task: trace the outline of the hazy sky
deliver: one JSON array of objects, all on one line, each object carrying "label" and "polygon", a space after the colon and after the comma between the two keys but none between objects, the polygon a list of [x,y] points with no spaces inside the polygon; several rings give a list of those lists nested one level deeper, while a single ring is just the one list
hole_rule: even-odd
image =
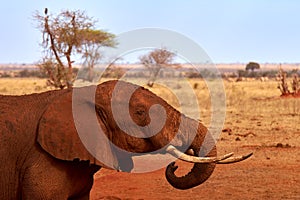
[{"label": "hazy sky", "polygon": [[33,63],[41,58],[41,50],[39,43],[41,39],[41,33],[36,29],[32,16],[35,10],[43,11],[46,6],[51,13],[57,13],[63,9],[80,10],[85,10],[89,16],[92,16],[99,20],[98,28],[107,30],[113,33],[117,34],[139,28],[152,27],[169,29],[180,33],[192,39],[202,47],[215,63],[226,62],[246,62],[250,61],[265,62],[300,62],[300,1],[296,0],[228,0],[224,1],[210,0],[205,1],[197,0],[114,0],[105,1],[101,0],[96,1],[86,0],[62,0],[58,1],[42,0],[30,0],[22,1],[10,0],[1,2],[0,13],[0,63]]}]

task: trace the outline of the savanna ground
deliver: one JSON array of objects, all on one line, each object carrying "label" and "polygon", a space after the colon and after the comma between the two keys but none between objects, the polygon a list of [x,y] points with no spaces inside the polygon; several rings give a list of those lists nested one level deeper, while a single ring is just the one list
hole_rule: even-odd
[{"label": "savanna ground", "polygon": [[[188,199],[300,199],[300,98],[279,98],[280,94],[275,81],[262,82],[254,81],[250,82],[224,82],[226,97],[226,116],[223,131],[219,137],[217,145],[219,154],[234,152],[238,154],[255,153],[250,159],[239,163],[228,165],[218,165],[209,180],[200,186],[186,191],[176,190],[169,185],[164,176],[164,168],[153,172],[132,174],[102,169],[95,176],[95,182],[91,194],[91,199]],[[26,94],[48,90],[45,86],[45,80],[37,79],[0,79],[0,94]],[[191,80],[191,85],[198,82],[198,86],[195,92],[199,100],[201,115],[201,121],[208,126],[214,122],[210,122],[211,114],[210,110],[211,106],[209,94],[204,82],[200,80]],[[177,108],[178,102],[172,98],[172,94],[165,88],[154,86],[153,91]],[[189,171],[190,164],[179,163],[181,173]],[[184,92],[184,88],[175,85],[173,92]],[[147,158],[139,158],[142,160]]]}]

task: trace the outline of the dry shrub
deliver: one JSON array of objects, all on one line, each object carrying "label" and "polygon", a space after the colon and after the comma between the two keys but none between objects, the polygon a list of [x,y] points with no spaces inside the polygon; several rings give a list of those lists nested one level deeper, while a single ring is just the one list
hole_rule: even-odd
[{"label": "dry shrub", "polygon": [[287,73],[281,68],[280,68],[277,76],[278,76],[279,81],[278,88],[281,92],[281,96],[285,96],[290,94],[290,92],[288,88],[287,79]]}]

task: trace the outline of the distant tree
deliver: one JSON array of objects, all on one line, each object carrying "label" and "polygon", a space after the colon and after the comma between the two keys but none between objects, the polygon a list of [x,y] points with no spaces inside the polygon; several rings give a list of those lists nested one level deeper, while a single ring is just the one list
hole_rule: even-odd
[{"label": "distant tree", "polygon": [[246,70],[248,71],[249,70],[254,71],[256,69],[260,69],[260,65],[258,63],[254,62],[249,62],[246,66]]},{"label": "distant tree", "polygon": [[47,78],[46,74],[42,73],[42,71],[38,70],[32,70],[24,69],[20,71],[19,70],[18,76],[21,77],[34,77],[43,78]]},{"label": "distant tree", "polygon": [[88,72],[88,81],[92,81],[94,77],[95,72],[94,71],[94,66],[99,63],[97,62],[101,59],[100,48],[104,46],[109,47],[114,47],[117,43],[113,40],[115,36],[112,34],[104,31],[87,29],[88,30],[84,30],[80,31],[81,36],[83,41],[82,50],[82,52],[83,66],[87,68]]},{"label": "distant tree", "polygon": [[112,65],[110,66],[103,72],[102,77],[107,78],[115,78],[119,79],[127,72],[121,67],[116,66],[118,65]]},{"label": "distant tree", "polygon": [[141,63],[142,64],[149,69],[150,73],[150,77],[148,82],[148,86],[151,87],[152,87],[160,71],[163,67],[171,67],[173,61],[175,56],[175,54],[169,51],[165,48],[159,48],[161,49],[156,49],[140,57],[139,59]]},{"label": "distant tree", "polygon": [[115,46],[114,35],[105,31],[95,29],[94,25],[97,22],[92,18],[86,15],[85,12],[79,10],[73,11],[65,10],[55,16],[53,15],[49,15],[49,11],[46,7],[44,11],[44,15],[42,15],[37,11],[33,16],[38,22],[38,29],[40,29],[43,35],[43,39],[41,44],[44,50],[44,56],[39,64],[41,70],[48,74],[49,78],[47,83],[58,88],[72,87],[75,76],[72,65],[74,61],[71,57],[78,55],[82,58],[89,69],[93,68],[95,64],[101,57],[98,50],[102,46],[106,46],[111,47]]}]

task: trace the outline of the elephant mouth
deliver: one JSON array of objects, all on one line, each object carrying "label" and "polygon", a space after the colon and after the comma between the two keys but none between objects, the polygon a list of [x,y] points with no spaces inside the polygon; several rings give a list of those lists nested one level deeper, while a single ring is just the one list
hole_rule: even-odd
[{"label": "elephant mouth", "polygon": [[[166,149],[167,152],[173,156],[185,162],[194,163],[194,164],[190,172],[183,176],[179,177],[175,175],[175,171],[177,170],[178,166],[176,166],[174,161],[167,166],[165,174],[167,181],[174,187],[178,189],[183,189],[181,190],[188,189],[198,186],[204,182],[209,178],[212,173],[214,169],[216,164],[228,164],[242,161],[250,157],[252,153],[245,155],[233,157],[233,153],[226,154],[222,156],[203,157],[199,157],[195,154],[193,149],[189,149],[186,154],[177,149],[173,145],[169,145]],[[211,151],[212,155],[216,155],[216,150],[215,148]]]}]

